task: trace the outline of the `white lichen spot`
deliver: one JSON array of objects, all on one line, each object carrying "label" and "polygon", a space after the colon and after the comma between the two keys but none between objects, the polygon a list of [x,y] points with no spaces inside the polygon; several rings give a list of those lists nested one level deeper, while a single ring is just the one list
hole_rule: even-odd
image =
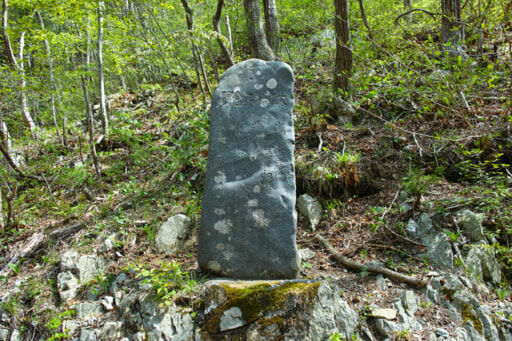
[{"label": "white lichen spot", "polygon": [[233,225],[230,219],[224,219],[223,220],[217,221],[214,225],[214,229],[218,231],[219,233],[223,234],[227,234],[230,232],[231,228]]},{"label": "white lichen spot", "polygon": [[260,107],[264,108],[268,106],[270,102],[267,98],[262,98],[260,101]]},{"label": "white lichen spot", "polygon": [[233,91],[236,92],[240,92],[241,88],[240,90],[240,87],[236,86],[238,87],[234,87]]},{"label": "white lichen spot", "polygon": [[248,156],[251,161],[255,161],[257,157],[258,156],[254,153],[249,153]]},{"label": "white lichen spot", "polygon": [[225,214],[225,210],[222,208],[215,208],[214,211],[215,214],[218,215],[223,215]]},{"label": "white lichen spot", "polygon": [[234,307],[227,310],[226,310],[220,320],[220,332],[237,328],[244,326],[246,322],[242,319],[243,314],[239,307]]},{"label": "white lichen spot", "polygon": [[215,183],[224,183],[226,180],[227,179],[225,173],[221,171],[218,171],[216,176],[214,178]]},{"label": "white lichen spot", "polygon": [[256,75],[261,76],[262,72],[263,71],[258,70],[257,72],[256,70]]},{"label": "white lichen spot", "polygon": [[254,185],[253,192],[256,193],[260,193],[261,189],[262,188],[258,185],[256,185],[255,187]]},{"label": "white lichen spot", "polygon": [[242,176],[236,176],[236,179],[237,181],[242,180]]},{"label": "white lichen spot", "polygon": [[223,254],[224,259],[227,261],[229,261],[234,255],[234,253],[230,251],[224,251]]},{"label": "white lichen spot", "polygon": [[227,142],[227,141],[226,137],[222,136],[218,138],[218,142],[221,144],[226,144]]},{"label": "white lichen spot", "polygon": [[269,226],[270,220],[264,216],[264,211],[260,209],[259,209],[252,212],[252,218],[254,219],[256,228],[257,227],[264,228]]},{"label": "white lichen spot", "polygon": [[277,87],[277,83],[276,79],[272,78],[270,79],[266,82],[266,84],[267,88],[272,89],[273,89]]},{"label": "white lichen spot", "polygon": [[224,250],[225,249],[225,245],[221,243],[219,243],[216,245],[216,249],[220,251]]},{"label": "white lichen spot", "polygon": [[258,200],[256,199],[252,199],[248,201],[247,205],[250,207],[257,207],[258,205]]},{"label": "white lichen spot", "polygon": [[209,261],[208,264],[208,269],[212,271],[220,271],[221,267],[219,263],[216,261]]},{"label": "white lichen spot", "polygon": [[263,88],[264,86],[263,84],[257,83],[258,84],[254,84],[254,88],[257,90],[259,90]]}]

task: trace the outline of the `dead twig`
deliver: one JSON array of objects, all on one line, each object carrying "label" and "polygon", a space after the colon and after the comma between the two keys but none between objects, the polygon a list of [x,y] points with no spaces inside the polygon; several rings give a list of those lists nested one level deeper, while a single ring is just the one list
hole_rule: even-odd
[{"label": "dead twig", "polygon": [[323,237],[316,233],[314,239],[322,246],[339,262],[345,267],[352,270],[359,271],[367,271],[384,275],[391,279],[395,280],[420,287],[426,286],[427,280],[420,279],[415,277],[405,275],[389,269],[379,266],[371,264],[364,264],[351,260],[346,257],[342,255]]},{"label": "dead twig", "polygon": [[47,244],[49,240],[60,239],[67,237],[70,235],[75,233],[84,227],[83,223],[77,223],[54,231],[47,235],[38,232],[33,235],[21,250],[12,257],[9,261],[0,271],[0,276],[4,276],[8,274],[11,269],[11,265],[15,265],[23,258],[28,258],[35,254],[35,252],[42,248]]}]

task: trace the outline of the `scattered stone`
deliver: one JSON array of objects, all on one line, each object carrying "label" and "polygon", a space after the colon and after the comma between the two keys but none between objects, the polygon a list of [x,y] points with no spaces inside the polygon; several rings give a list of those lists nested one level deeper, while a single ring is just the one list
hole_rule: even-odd
[{"label": "scattered stone", "polygon": [[417,224],[417,234],[416,232],[417,237],[421,240],[424,245],[428,247],[435,237],[436,234],[433,225],[432,221],[427,213],[423,213],[420,217]]},{"label": "scattered stone", "polygon": [[418,307],[417,301],[418,299],[416,295],[413,290],[406,290],[401,293],[400,298],[402,305],[406,311],[406,312],[412,316],[413,316],[416,311],[417,311]]},{"label": "scattered stone", "polygon": [[292,112],[294,103],[293,90],[294,77],[291,68],[283,62],[268,62],[252,59],[233,65],[223,75],[213,96],[210,117],[210,133],[207,170],[199,235],[198,262],[203,271],[226,277],[268,279],[295,278],[300,270],[296,244],[296,214],[295,210],[296,192],[293,158],[294,152],[294,133]]},{"label": "scattered stone", "polygon": [[334,99],[334,108],[336,112],[337,116],[337,120],[342,124],[351,123],[353,118],[357,113],[357,111],[353,105],[350,102],[346,101],[339,96],[335,96]]},{"label": "scattered stone", "polygon": [[117,238],[117,234],[113,233],[115,234],[111,234],[108,238],[105,239],[101,245],[100,249],[102,252],[106,252],[110,251],[114,248],[115,242]]},{"label": "scattered stone", "polygon": [[312,197],[307,194],[302,194],[304,195],[299,196],[297,200],[297,208],[300,214],[301,214],[308,220],[310,229],[315,232],[316,227],[320,221],[323,212],[321,204],[316,199]]},{"label": "scattered stone", "polygon": [[61,272],[64,272],[69,271],[74,272],[78,270],[78,269],[77,265],[79,256],[78,252],[74,249],[70,249],[61,255],[60,260],[60,268]]},{"label": "scattered stone", "polygon": [[378,319],[375,321],[375,325],[380,334],[382,334],[384,337],[393,338],[395,334],[399,332],[402,329],[399,324],[396,323],[385,319]]},{"label": "scattered stone", "polygon": [[301,260],[306,260],[311,259],[315,256],[315,252],[310,249],[306,248],[302,249],[299,249],[298,252],[299,256]]},{"label": "scattered stone", "polygon": [[386,281],[384,276],[380,274],[379,273],[376,277],[376,282],[377,286],[381,291],[385,291],[387,288],[387,286]]},{"label": "scattered stone", "polygon": [[450,270],[453,268],[453,254],[451,244],[446,235],[442,234],[437,234],[434,238],[428,247],[427,255],[430,262],[433,266],[443,269]]},{"label": "scattered stone", "polygon": [[474,242],[482,241],[486,241],[484,230],[482,223],[486,218],[485,214],[478,214],[473,212],[468,209],[464,209],[457,212],[456,215],[456,222],[461,226],[464,233],[467,236]]},{"label": "scattered stone", "polygon": [[101,335],[100,339],[103,340],[119,340],[122,336],[122,331],[124,324],[123,322],[117,322],[109,321],[107,322],[106,322],[101,330],[100,335]]},{"label": "scattered stone", "polygon": [[220,331],[222,332],[228,330],[234,329],[242,326],[246,324],[246,323],[242,318],[242,311],[237,307],[233,307],[226,311],[225,311],[221,317],[220,324]]},{"label": "scattered stone", "polygon": [[441,328],[437,328],[435,332],[437,337],[443,337],[448,338],[450,335],[445,329]]},{"label": "scattered stone", "polygon": [[416,235],[417,233],[418,228],[418,224],[415,220],[411,218],[408,222],[406,227],[406,231],[413,235]]},{"label": "scattered stone", "polygon": [[80,322],[79,321],[71,320],[64,320],[62,323],[62,332],[69,335],[73,335],[81,326]]},{"label": "scattered stone", "polygon": [[100,301],[100,302],[103,306],[103,308],[107,311],[113,310],[114,306],[114,297],[110,296],[104,296]]},{"label": "scattered stone", "polygon": [[57,279],[57,285],[60,296],[63,302],[67,302],[75,298],[77,293],[78,286],[78,279],[69,271],[65,271],[67,272],[62,272],[58,274]]},{"label": "scattered stone", "polygon": [[96,278],[96,277],[104,272],[105,264],[103,258],[93,255],[86,255],[79,257],[77,265],[79,273],[80,278],[80,282],[83,284],[87,283]]},{"label": "scattered stone", "polygon": [[91,317],[98,316],[102,314],[103,310],[102,304],[98,302],[83,302],[78,304],[77,304],[75,308],[76,312],[78,318],[83,319],[87,319]]},{"label": "scattered stone", "polygon": [[312,46],[314,47],[318,47],[323,48],[323,47],[334,48],[336,40],[335,33],[333,29],[328,28],[323,30],[322,30],[312,36],[310,41]]},{"label": "scattered stone", "polygon": [[475,328],[471,320],[466,320],[463,326],[467,334],[467,337],[468,341],[485,341],[485,337],[480,334]]},{"label": "scattered stone", "polygon": [[[483,278],[490,281],[495,284],[499,283],[501,280],[501,273],[500,266],[496,259],[490,246],[485,244],[476,244],[478,245],[473,245],[468,253],[467,262],[470,266],[469,270],[475,270],[475,276],[482,274]],[[478,263],[480,263],[480,268],[478,267]]]},{"label": "scattered stone", "polygon": [[193,242],[188,241],[191,233],[191,219],[181,213],[177,215],[169,218],[159,229],[155,238],[156,245],[159,251],[167,254],[172,255],[187,248],[192,246]]},{"label": "scattered stone", "polygon": [[388,320],[392,320],[396,319],[397,314],[397,310],[396,309],[388,308],[376,308],[378,309],[373,309],[371,312],[373,317],[376,318],[383,318]]}]

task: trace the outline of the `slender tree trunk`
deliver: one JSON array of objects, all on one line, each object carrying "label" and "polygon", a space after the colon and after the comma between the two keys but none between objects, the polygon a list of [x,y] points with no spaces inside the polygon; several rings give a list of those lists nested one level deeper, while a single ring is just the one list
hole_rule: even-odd
[{"label": "slender tree trunk", "polygon": [[350,45],[350,35],[348,15],[348,0],[334,0],[335,8],[335,24],[336,46],[336,52],[334,74],[334,90],[337,95],[341,95],[342,98],[347,99],[350,97],[350,80],[352,64],[352,51]]},{"label": "slender tree trunk", "polygon": [[280,33],[280,29],[278,19],[277,6],[275,0],[263,0],[265,21],[265,32],[268,43],[275,54],[277,55],[279,52],[281,42]]},{"label": "slender tree trunk", "polygon": [[262,20],[259,0],[244,0],[244,6],[246,18],[248,38],[249,46],[254,57],[269,61],[276,60],[275,55],[268,43],[265,37]]},{"label": "slender tree trunk", "polygon": [[373,41],[374,40],[371,28],[368,21],[364,5],[363,0],[358,0],[360,8],[361,17],[364,24],[368,32],[368,35],[369,39]]},{"label": "slender tree trunk", "polygon": [[442,18],[441,41],[443,48],[447,49],[451,55],[459,56],[464,55],[462,48],[463,32],[462,34],[461,4],[460,0],[441,0],[442,10]]},{"label": "slender tree trunk", "polygon": [[[207,78],[206,71],[204,65],[203,59],[198,47],[194,40],[192,39],[192,44],[193,56],[195,61],[196,67],[196,74],[198,78],[198,82],[202,90],[205,104],[206,104],[206,90],[211,94],[212,91]],[[192,38],[193,38],[194,24],[193,11],[188,4],[187,0],[180,0],[186,12],[187,27]],[[203,87],[199,73],[198,67],[200,69],[203,77],[204,83],[204,87]]]},{"label": "slender tree trunk", "polygon": [[[56,130],[56,133],[62,145],[64,145],[64,142],[59,131],[60,130],[57,121],[57,114],[55,100],[55,94],[57,90],[54,77],[53,70],[53,51],[52,51],[48,40],[45,37],[44,42],[45,52],[48,56],[49,70],[50,90],[50,101],[52,113],[53,122]],[[39,21],[42,30],[44,31],[45,27],[43,19],[39,11],[36,11],[36,15]]]},{"label": "slender tree trunk", "polygon": [[94,134],[93,117],[92,113],[92,109],[89,97],[86,83],[84,78],[82,74],[81,78],[81,82],[83,90],[86,107],[87,115],[87,130],[89,137],[89,141],[91,152],[91,158],[92,158],[96,174],[98,178],[101,178],[101,170],[95,147]]},{"label": "slender tree trunk", "polygon": [[105,137],[108,138],[109,132],[109,126],[106,106],[105,91],[104,77],[103,68],[103,20],[104,2],[100,1],[98,4],[98,46],[97,55],[98,61],[98,75],[100,99],[100,110],[102,123],[103,133]]},{"label": "slender tree trunk", "polygon": [[6,123],[3,120],[3,115],[4,114],[0,113],[0,142],[6,151],[7,152],[9,152],[11,148],[11,144],[10,137]]},{"label": "slender tree trunk", "polygon": [[[224,2],[224,0],[218,0],[216,13],[215,14],[213,18],[213,26],[218,35],[221,35],[221,32],[219,24],[220,18],[222,13],[222,9]],[[234,60],[230,50],[228,48],[224,42],[219,36],[217,40],[223,54],[228,64],[228,66],[230,66],[234,65]]]},{"label": "slender tree trunk", "polygon": [[21,98],[20,101],[22,112],[22,116],[25,124],[29,129],[32,136],[35,140],[37,138],[35,130],[36,128],[28,107],[28,102],[26,96],[26,84],[24,68],[23,57],[24,46],[25,42],[24,38],[25,32],[22,32],[20,36],[19,47],[19,61],[17,61],[12,48],[9,35],[7,31],[8,23],[8,0],[3,0],[2,15],[2,27],[5,53],[12,67],[17,70],[21,78],[20,91]]},{"label": "slender tree trunk", "polygon": [[26,126],[28,127],[32,136],[34,140],[37,139],[36,132],[36,127],[28,107],[28,102],[26,94],[26,83],[23,57],[24,46],[24,42],[25,42],[24,38],[25,32],[22,32],[20,36],[19,47],[19,56],[18,67],[21,79],[21,86],[20,93],[21,97],[20,101],[22,112],[22,116]]},{"label": "slender tree trunk", "polygon": [[225,17],[224,15],[225,20],[226,32],[226,37],[228,41],[229,45],[229,48],[231,56],[234,56],[233,45],[232,35],[231,30],[229,14],[225,10]]}]

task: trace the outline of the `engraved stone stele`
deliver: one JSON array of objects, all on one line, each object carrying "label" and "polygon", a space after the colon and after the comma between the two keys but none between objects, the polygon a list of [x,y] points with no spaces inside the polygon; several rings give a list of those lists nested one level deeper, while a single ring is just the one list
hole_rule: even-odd
[{"label": "engraved stone stele", "polygon": [[213,96],[210,114],[210,135],[207,173],[203,199],[198,254],[199,265],[203,271],[217,275],[234,278],[259,279],[281,279],[294,278],[298,275],[299,265],[296,243],[296,223],[295,202],[296,194],[294,165],[293,161],[294,147],[293,108],[294,104],[293,89],[294,78],[291,68],[285,63],[251,59],[232,66],[224,73]]}]

